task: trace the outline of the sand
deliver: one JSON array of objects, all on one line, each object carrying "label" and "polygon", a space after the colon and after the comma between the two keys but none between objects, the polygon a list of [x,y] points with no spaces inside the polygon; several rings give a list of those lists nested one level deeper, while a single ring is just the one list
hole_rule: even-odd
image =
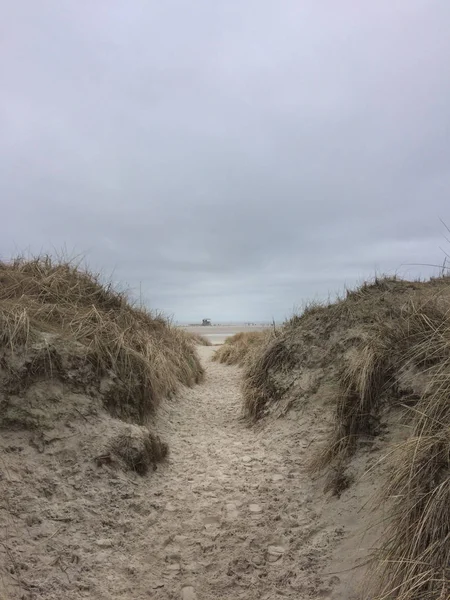
[{"label": "sand", "polygon": [[240,369],[210,362],[214,347],[198,348],[206,371],[205,383],[183,391],[164,406],[158,420],[158,430],[171,449],[169,459],[144,477],[90,464],[79,449],[81,427],[90,425],[82,420],[75,426],[73,439],[42,446],[25,431],[5,431],[0,442],[0,482],[2,543],[0,547],[0,598],[53,600],[91,598],[98,600],[184,599],[191,600],[282,599],[357,598],[358,573],[352,569],[367,552],[368,543],[362,541],[358,511],[370,495],[374,483],[370,478],[338,499],[323,495],[323,482],[311,480],[305,469],[312,451],[328,432],[323,406],[311,404],[307,411],[291,411],[285,418],[270,422],[269,427],[250,428],[241,420]]}]

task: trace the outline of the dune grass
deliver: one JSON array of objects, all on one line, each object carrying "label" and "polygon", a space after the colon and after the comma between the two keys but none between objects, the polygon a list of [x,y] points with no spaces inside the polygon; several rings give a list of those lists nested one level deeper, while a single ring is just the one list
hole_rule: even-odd
[{"label": "dune grass", "polygon": [[[18,258],[9,262],[0,262],[0,349],[11,354],[18,354],[38,340],[49,339],[65,340],[69,344],[77,344],[78,353],[82,351],[87,362],[101,375],[113,373],[119,384],[104,402],[113,415],[142,423],[163,398],[174,393],[180,384],[191,385],[203,379],[203,371],[195,351],[193,340],[183,331],[172,326],[163,316],[133,305],[125,293],[117,291],[111,284],[104,284],[99,276],[70,261],[54,261],[49,255],[31,259]],[[54,353],[50,368],[57,369],[57,357]],[[51,364],[53,354],[47,352]]]},{"label": "dune grass", "polygon": [[184,330],[189,339],[191,339],[195,344],[205,346],[212,346],[212,344],[210,340],[206,337],[200,334],[186,330]]},{"label": "dune grass", "polygon": [[378,597],[383,599],[393,597],[403,600],[450,598],[450,314],[448,305],[432,305],[415,308],[407,322],[406,332],[409,348],[406,354],[407,361],[423,369],[428,377],[428,385],[416,405],[410,408],[412,415],[412,433],[410,438],[396,449],[391,458],[392,476],[382,491],[382,498],[391,503],[391,519],[379,553],[378,580],[379,584]]},{"label": "dune grass", "polygon": [[240,332],[226,339],[224,343],[213,355],[213,360],[223,364],[244,366],[251,356],[258,348],[264,344],[275,335],[272,329],[266,331]]},{"label": "dune grass", "polygon": [[[346,297],[332,304],[308,307],[302,314],[296,315],[285,324],[279,336],[260,347],[247,364],[244,374],[244,411],[250,422],[264,417],[271,406],[280,402],[285,390],[279,383],[280,375],[298,374],[304,369],[321,368],[325,380],[334,381],[336,390],[334,430],[327,444],[314,461],[312,469],[317,471],[329,467],[336,475],[335,487],[346,463],[358,447],[359,438],[377,435],[380,409],[401,408],[411,429],[411,437],[394,452],[389,452],[393,475],[381,493],[389,508],[389,524],[377,556],[377,589],[370,592],[370,598],[410,600],[441,600],[450,596],[450,280],[445,277],[426,282],[407,282],[393,278],[379,279],[347,293]],[[412,374],[423,384],[414,390]]]}]

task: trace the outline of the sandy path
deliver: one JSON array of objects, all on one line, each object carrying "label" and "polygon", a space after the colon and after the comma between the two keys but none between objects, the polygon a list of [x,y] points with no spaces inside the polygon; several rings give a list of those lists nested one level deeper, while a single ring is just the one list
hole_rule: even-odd
[{"label": "sandy path", "polygon": [[[309,478],[299,470],[299,455],[309,445],[304,433],[299,435],[298,423],[287,420],[280,421],[267,432],[247,428],[239,419],[240,410],[239,369],[211,362],[212,348],[200,348],[206,370],[205,383],[183,393],[171,406],[167,415],[170,425],[163,433],[171,449],[170,464],[158,470],[151,482],[152,493],[162,500],[158,517],[147,533],[153,542],[146,548],[146,563],[151,570],[153,598],[216,599],[271,599],[288,597],[303,598],[330,597],[335,578],[320,579],[317,574],[326,557],[330,543],[340,533],[319,524],[317,507],[313,505]],[[294,442],[298,447],[292,458],[288,450]]]}]

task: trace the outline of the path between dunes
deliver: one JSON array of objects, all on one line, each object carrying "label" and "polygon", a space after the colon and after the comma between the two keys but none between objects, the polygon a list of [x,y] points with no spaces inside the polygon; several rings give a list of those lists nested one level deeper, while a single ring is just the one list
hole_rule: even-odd
[{"label": "path between dunes", "polygon": [[4,430],[1,442],[4,461],[4,505],[0,505],[5,524],[0,559],[11,564],[0,579],[0,598],[27,600],[87,599],[106,600],[180,599],[185,600],[281,599],[348,598],[337,590],[348,583],[331,574],[333,549],[342,537],[342,512],[333,511],[327,498],[305,472],[305,465],[314,445],[327,433],[322,411],[312,402],[307,411],[292,411],[283,419],[271,420],[266,428],[248,428],[241,420],[240,369],[210,362],[214,348],[198,348],[206,370],[205,381],[163,404],[156,427],[170,447],[169,460],[144,477],[92,464],[91,442],[99,432],[89,416],[70,424],[74,433],[67,436],[67,427],[52,433],[54,440],[43,452],[30,443],[29,431]]},{"label": "path between dunes", "polygon": [[[207,599],[220,598],[272,599],[289,597],[304,598],[330,597],[336,576],[320,577],[318,573],[326,560],[332,541],[340,536],[340,532],[321,524],[311,491],[309,477],[300,469],[301,449],[307,450],[309,443],[304,431],[300,440],[298,436],[298,423],[283,419],[265,430],[249,429],[240,419],[239,369],[211,362],[213,348],[199,348],[207,375],[204,383],[184,392],[170,407],[165,421],[169,424],[163,434],[170,447],[170,464],[159,469],[151,481],[152,495],[157,498],[157,516],[139,541],[140,548],[129,548],[139,565],[144,568],[146,585],[150,597],[161,598]],[[297,445],[294,459],[289,450],[293,444]]]}]

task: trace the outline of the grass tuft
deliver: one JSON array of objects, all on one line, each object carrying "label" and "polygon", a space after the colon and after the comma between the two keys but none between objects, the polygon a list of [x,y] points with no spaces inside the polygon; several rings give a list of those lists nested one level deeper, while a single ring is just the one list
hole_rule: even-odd
[{"label": "grass tuft", "polygon": [[213,355],[213,360],[223,364],[244,366],[258,348],[268,342],[274,335],[273,330],[266,331],[240,332],[226,339],[224,343]]},{"label": "grass tuft", "polygon": [[206,337],[200,334],[186,330],[183,330],[186,334],[190,340],[192,340],[195,344],[205,346],[212,346],[212,344],[210,340]]}]

